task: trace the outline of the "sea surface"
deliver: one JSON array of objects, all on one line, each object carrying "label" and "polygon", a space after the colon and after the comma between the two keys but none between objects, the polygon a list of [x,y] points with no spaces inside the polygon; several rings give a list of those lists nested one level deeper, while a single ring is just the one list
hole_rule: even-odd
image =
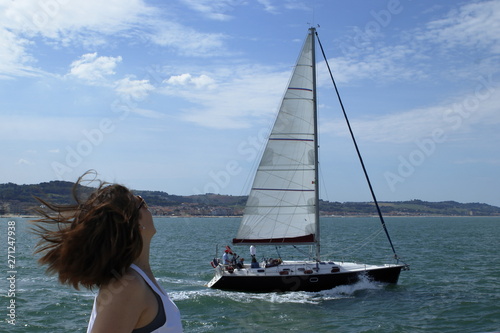
[{"label": "sea surface", "polygon": [[[320,292],[298,292],[265,294],[232,292],[208,289],[205,285],[213,275],[210,263],[219,244],[217,256],[235,235],[240,221],[236,218],[155,218],[158,232],[153,240],[151,261],[156,277],[180,308],[185,332],[476,332],[500,332],[500,217],[406,217],[385,219],[397,253],[411,266],[411,271],[402,271],[398,285],[386,285],[365,281]],[[0,281],[0,332],[85,332],[95,293],[87,290],[77,291],[58,284],[56,277],[46,275],[33,256],[34,237],[29,231],[28,218],[0,218],[0,252],[2,277]],[[377,218],[332,218],[321,218],[322,259],[335,261],[350,260],[369,263],[390,262],[392,253]],[[278,248],[257,246],[257,257],[277,257],[276,250],[286,259],[304,259],[309,250],[308,246],[302,249],[303,253],[289,247]],[[15,229],[15,254],[15,267],[8,267],[8,221]],[[15,300],[15,325],[8,324],[9,305]],[[234,248],[242,257],[248,257],[248,246]],[[9,290],[15,287],[15,296],[9,295]],[[15,276],[14,286],[7,278]]]}]

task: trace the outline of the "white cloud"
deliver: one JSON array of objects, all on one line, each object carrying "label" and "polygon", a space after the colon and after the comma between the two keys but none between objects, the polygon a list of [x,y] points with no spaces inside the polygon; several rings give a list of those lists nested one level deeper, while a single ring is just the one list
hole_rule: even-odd
[{"label": "white cloud", "polygon": [[273,5],[271,1],[269,0],[258,0],[259,3],[264,6],[265,11],[266,11],[270,13],[277,13],[277,7]]},{"label": "white cloud", "polygon": [[[336,79],[340,82],[350,82],[366,79],[374,79],[386,81],[417,80],[430,78],[434,80],[438,78],[452,81],[456,81],[457,77],[473,79],[479,74],[487,74],[498,71],[500,48],[500,1],[480,1],[472,3],[457,4],[455,9],[447,13],[444,17],[430,21],[415,29],[399,31],[391,37],[397,42],[389,46],[384,35],[390,33],[389,29],[380,31],[376,34],[369,34],[359,27],[353,27],[352,32],[336,41],[338,47],[344,55],[330,59]],[[478,48],[482,52],[481,57],[477,56]]]},{"label": "white cloud", "polygon": [[90,53],[82,55],[77,61],[72,62],[70,71],[69,75],[76,76],[74,77],[92,82],[96,82],[104,80],[105,75],[106,76],[115,74],[115,69],[118,63],[122,61],[122,58],[120,56],[116,57],[97,56],[97,53]]},{"label": "white cloud", "polygon": [[158,22],[156,23],[153,31],[149,33],[149,39],[154,43],[160,46],[173,48],[184,55],[204,57],[211,56],[224,52],[224,45],[223,41],[226,37],[221,33],[216,34],[201,32],[195,30],[172,22]]},{"label": "white cloud", "polygon": [[[249,2],[244,0],[220,0],[216,1],[210,0],[182,0],[183,3],[191,9],[202,14],[205,17],[212,20],[223,21],[228,21],[234,17],[230,14],[236,7],[249,5]],[[302,0],[294,0],[278,1],[264,0],[257,0],[258,3],[263,6],[264,10],[268,13],[275,14],[279,14],[279,6],[283,6],[285,9],[292,10],[310,10]]]},{"label": "white cloud", "polygon": [[124,97],[130,98],[136,101],[141,100],[148,96],[150,92],[154,91],[155,87],[147,80],[131,80],[128,76],[126,78],[116,81],[116,85],[115,90],[118,94]]},{"label": "white cloud", "polygon": [[498,32],[500,31],[500,1],[493,0],[493,1],[466,3],[457,9],[452,11],[444,18],[432,21],[427,24],[427,29],[420,38],[437,43],[444,43],[444,46],[455,48],[471,47],[475,48],[479,47],[488,49],[496,53],[500,53],[500,36]]},{"label": "white cloud", "polygon": [[171,85],[185,85],[189,83],[192,77],[190,74],[185,73],[185,74],[178,75],[176,76],[172,76],[167,80],[163,81]]},{"label": "white cloud", "polygon": [[[492,128],[500,123],[500,86],[484,79],[477,82],[473,91],[465,95],[458,96],[453,100],[439,105],[399,112],[378,117],[351,120],[356,136],[361,137],[369,141],[378,142],[403,143],[413,142],[426,137],[432,137],[436,131],[441,132],[449,138],[454,137],[458,140],[471,140],[471,136],[478,138],[486,134],[481,130],[487,127]],[[337,123],[330,123],[321,125],[322,132],[330,132],[339,135],[348,135],[345,125]],[[455,135],[468,133],[472,136]],[[491,136],[488,140],[494,140]]]},{"label": "white cloud", "polygon": [[232,17],[228,14],[236,5],[242,4],[242,0],[220,0],[216,1],[210,0],[182,0],[182,2],[193,10],[202,13],[206,17],[213,20],[224,21],[230,20]]},{"label": "white cloud", "polygon": [[32,76],[40,74],[40,71],[33,68],[30,64],[34,63],[35,61],[34,57],[27,53],[25,49],[30,44],[29,40],[17,36],[9,30],[0,28],[0,45],[3,45],[0,49],[0,78],[4,77],[19,76]]},{"label": "white cloud", "polygon": [[[172,48],[184,55],[207,56],[214,52],[219,53],[223,50],[223,35],[200,32],[171,21],[165,20],[165,8],[159,9],[148,5],[142,0],[123,1],[119,0],[91,0],[75,2],[58,0],[50,1],[27,0],[21,1],[13,1],[8,0],[0,2],[0,41],[3,46],[0,52],[0,76],[32,75],[43,72],[33,67],[36,62],[37,55],[30,50],[30,46],[38,43],[57,48],[64,47],[82,47],[93,50],[98,46],[102,46],[118,39],[127,39],[137,37],[138,33],[145,39],[160,46]],[[230,7],[231,1],[220,5],[221,9]],[[207,7],[215,7],[206,2]]]},{"label": "white cloud", "polygon": [[132,108],[134,109],[130,109],[130,111],[147,118],[160,119],[165,117],[163,113],[157,111],[145,109],[137,108]]},{"label": "white cloud", "polygon": [[[424,71],[416,66],[408,67],[408,61],[417,56],[413,50],[403,45],[397,46],[391,46],[376,48],[371,48],[365,53],[354,57],[350,56],[333,58],[328,60],[335,77],[338,82],[349,82],[366,79],[373,79],[387,81],[396,81],[407,80],[426,77],[427,75]],[[319,76],[318,81],[325,82],[330,80],[325,64],[323,61],[318,67]]]},{"label": "white cloud", "polygon": [[27,0],[23,1],[5,1],[3,5],[4,9],[4,25],[10,29],[29,35],[40,35],[54,40],[63,41],[76,38],[80,38],[84,35],[79,35],[78,31],[98,31],[105,34],[115,33],[122,30],[127,29],[141,21],[144,17],[152,14],[152,8],[148,7],[142,0],[132,0],[124,2],[119,0],[109,0],[105,1],[95,0],[80,1],[76,3],[71,1],[46,1]]},{"label": "white cloud", "polygon": [[197,77],[194,77],[188,73],[177,75],[178,76],[172,76],[168,79],[163,82],[168,83],[166,84],[173,86],[184,86],[189,85],[193,86],[198,89],[215,89],[215,80],[208,76],[204,74]]},{"label": "white cloud", "polygon": [[300,0],[287,0],[284,5],[286,9],[293,10],[311,11],[311,8],[308,7],[307,4]]},{"label": "white cloud", "polygon": [[[216,77],[217,89],[191,89],[192,77],[188,74],[172,77],[165,82],[169,84],[162,93],[183,98],[197,104],[197,108],[184,109],[181,118],[186,121],[195,123],[200,126],[225,129],[234,128],[246,128],[255,123],[255,118],[265,122],[271,115],[275,114],[281,96],[289,75],[289,71],[283,72],[278,72],[267,67],[257,66],[235,66],[229,71],[223,68],[214,71],[209,77]],[[200,76],[199,78],[202,82],[211,81]]]},{"label": "white cloud", "polygon": [[22,158],[18,160],[16,164],[19,165],[28,165],[32,164],[29,160]]},{"label": "white cloud", "polygon": [[212,89],[215,88],[215,81],[211,78],[208,76],[203,74],[198,77],[192,78],[192,82],[194,83],[195,87],[199,89],[204,88]]}]

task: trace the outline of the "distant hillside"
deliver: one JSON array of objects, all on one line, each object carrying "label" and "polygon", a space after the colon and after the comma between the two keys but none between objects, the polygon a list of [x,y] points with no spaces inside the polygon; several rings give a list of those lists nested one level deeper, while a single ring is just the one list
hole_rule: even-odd
[{"label": "distant hillside", "polygon": [[[378,202],[384,215],[405,216],[444,215],[442,216],[500,216],[500,208],[482,203],[459,203],[454,201],[434,202],[429,202],[418,200],[410,200],[412,201],[390,202]],[[336,202],[320,202],[320,209],[323,215],[372,215],[376,213],[376,209],[373,202],[367,202],[363,203],[355,202],[348,202],[344,203]]]},{"label": "distant hillside", "polygon": [[[133,192],[142,196],[146,201],[155,215],[166,216],[238,216],[242,214],[247,197],[213,194],[185,196],[172,195],[161,191],[151,191],[137,190]],[[32,214],[31,208],[39,203],[33,198],[36,196],[54,203],[63,204],[68,204],[73,202],[71,194],[73,183],[62,181],[53,181],[32,185],[17,185],[12,183],[0,184],[0,215],[10,214],[19,215]],[[416,216],[431,215],[454,216],[500,216],[500,207],[493,206],[482,203],[460,203],[452,201],[436,202],[427,202],[419,200],[397,202],[380,202],[381,209],[384,215],[395,216]],[[322,215],[346,216],[375,215],[376,211],[373,202],[331,202],[320,200],[320,210]],[[82,187],[80,191],[88,191],[92,189]]]}]

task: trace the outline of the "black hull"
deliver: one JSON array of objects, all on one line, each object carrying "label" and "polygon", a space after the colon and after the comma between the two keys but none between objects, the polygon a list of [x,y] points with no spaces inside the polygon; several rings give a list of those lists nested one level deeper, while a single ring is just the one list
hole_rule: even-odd
[{"label": "black hull", "polygon": [[313,292],[331,289],[343,285],[349,285],[354,284],[360,280],[362,276],[366,276],[369,280],[383,283],[394,284],[398,282],[399,276],[401,271],[404,266],[398,264],[397,266],[383,267],[379,268],[353,272],[343,272],[323,274],[311,274],[272,276],[253,276],[227,275],[221,276],[219,280],[211,286],[211,288],[234,291],[259,292],[273,292],[304,291]]}]

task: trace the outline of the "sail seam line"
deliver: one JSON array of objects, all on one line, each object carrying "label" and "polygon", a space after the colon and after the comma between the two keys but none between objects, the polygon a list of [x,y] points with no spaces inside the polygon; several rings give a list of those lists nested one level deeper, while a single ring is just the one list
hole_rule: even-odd
[{"label": "sail seam line", "polygon": [[270,172],[275,171],[281,171],[285,172],[294,171],[313,171],[314,169],[313,165],[309,168],[296,168],[292,167],[288,168],[280,168],[280,169],[269,167],[271,166],[266,166],[268,167],[262,167],[258,169],[258,170]]},{"label": "sail seam line", "polygon": [[315,140],[311,139],[303,139],[287,138],[269,138],[270,141],[305,141],[312,142]]},{"label": "sail seam line", "polygon": [[306,192],[313,192],[314,190],[315,189],[308,190],[310,189],[288,189],[270,188],[252,188],[252,190],[269,191],[289,191]]},{"label": "sail seam line", "polygon": [[314,133],[306,132],[281,132],[279,133],[273,133],[270,135],[279,135],[277,134],[282,135],[305,135],[312,136],[313,134]]},{"label": "sail seam line", "polygon": [[312,89],[306,88],[293,87],[289,87],[288,90],[302,90],[312,92]]}]

